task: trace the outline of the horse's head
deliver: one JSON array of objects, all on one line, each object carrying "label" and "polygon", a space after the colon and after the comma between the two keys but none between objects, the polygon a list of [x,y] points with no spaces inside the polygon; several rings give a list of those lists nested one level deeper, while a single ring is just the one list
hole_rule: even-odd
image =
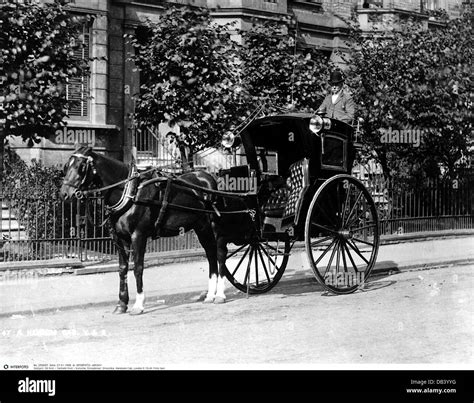
[{"label": "horse's head", "polygon": [[65,174],[60,191],[61,197],[66,200],[73,197],[74,195],[78,196],[82,190],[86,190],[90,187],[96,174],[96,170],[94,164],[94,155],[90,147],[82,147],[72,154],[67,163],[65,164],[64,169]]}]

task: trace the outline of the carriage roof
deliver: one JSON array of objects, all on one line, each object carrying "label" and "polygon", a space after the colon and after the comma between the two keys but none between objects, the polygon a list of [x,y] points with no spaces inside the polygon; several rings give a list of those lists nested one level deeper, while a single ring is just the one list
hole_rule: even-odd
[{"label": "carriage roof", "polygon": [[[256,169],[258,156],[262,149],[273,150],[278,153],[278,160],[279,170],[284,171],[293,163],[304,158],[312,160],[312,172],[316,172],[324,163],[320,157],[324,150],[321,138],[327,136],[340,139],[344,143],[340,146],[346,148],[352,141],[352,126],[336,119],[329,119],[331,123],[330,128],[326,128],[316,134],[310,130],[310,120],[316,114],[303,112],[292,112],[288,113],[271,115],[256,119],[248,125],[241,135],[242,142],[245,149],[245,153],[252,168]],[[343,171],[347,171],[347,148],[341,155],[340,167]]]}]

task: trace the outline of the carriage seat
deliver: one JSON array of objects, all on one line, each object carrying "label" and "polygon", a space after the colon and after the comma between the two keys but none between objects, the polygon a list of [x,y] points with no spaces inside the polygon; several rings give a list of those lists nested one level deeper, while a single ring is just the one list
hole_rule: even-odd
[{"label": "carriage seat", "polygon": [[270,196],[266,203],[263,205],[262,210],[265,216],[272,217],[277,217],[281,218],[285,210],[289,195],[289,191],[285,186],[274,191]]},{"label": "carriage seat", "polygon": [[263,178],[260,193],[261,196],[265,201],[262,206],[262,211],[266,217],[273,217],[282,218],[286,204],[288,200],[289,190],[287,187],[286,180],[284,177],[277,175],[268,175]]}]

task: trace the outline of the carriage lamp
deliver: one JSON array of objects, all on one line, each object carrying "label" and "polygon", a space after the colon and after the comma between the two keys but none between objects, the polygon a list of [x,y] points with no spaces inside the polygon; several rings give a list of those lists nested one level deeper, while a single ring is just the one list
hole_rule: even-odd
[{"label": "carriage lamp", "polygon": [[330,118],[324,117],[323,120],[323,126],[324,130],[330,130],[332,126],[332,122]]},{"label": "carriage lamp", "polygon": [[242,143],[241,137],[239,135],[235,136],[233,132],[229,131],[223,135],[221,142],[221,144],[224,148],[228,148],[237,147]]},{"label": "carriage lamp", "polygon": [[231,148],[233,145],[235,140],[235,136],[232,132],[228,131],[223,135],[221,143],[224,148]]},{"label": "carriage lamp", "polygon": [[312,132],[316,134],[317,134],[323,129],[324,125],[324,121],[322,117],[318,115],[316,115],[310,119],[309,127]]}]

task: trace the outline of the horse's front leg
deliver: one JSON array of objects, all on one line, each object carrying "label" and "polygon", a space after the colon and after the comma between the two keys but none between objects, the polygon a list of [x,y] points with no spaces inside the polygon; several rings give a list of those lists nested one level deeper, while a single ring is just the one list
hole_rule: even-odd
[{"label": "horse's front leg", "polygon": [[133,307],[129,314],[133,315],[138,315],[144,312],[144,308],[145,296],[143,288],[143,281],[144,259],[147,237],[140,233],[134,233],[132,237],[132,246],[134,257],[134,273],[136,282],[136,286],[137,290],[136,299]]},{"label": "horse's front leg", "polygon": [[205,250],[209,266],[209,280],[207,293],[203,302],[206,303],[220,303],[225,302],[225,296],[222,289],[220,294],[218,296],[218,284],[219,286],[218,274],[217,253],[215,236],[210,226],[208,226],[202,230],[198,229],[195,229],[196,234],[202,246]]},{"label": "horse's front leg", "polygon": [[129,267],[129,244],[122,241],[116,238],[116,243],[118,247],[119,261],[119,277],[120,281],[119,290],[119,301],[113,312],[117,314],[121,314],[126,312],[128,307],[129,297],[127,280],[127,276]]}]

